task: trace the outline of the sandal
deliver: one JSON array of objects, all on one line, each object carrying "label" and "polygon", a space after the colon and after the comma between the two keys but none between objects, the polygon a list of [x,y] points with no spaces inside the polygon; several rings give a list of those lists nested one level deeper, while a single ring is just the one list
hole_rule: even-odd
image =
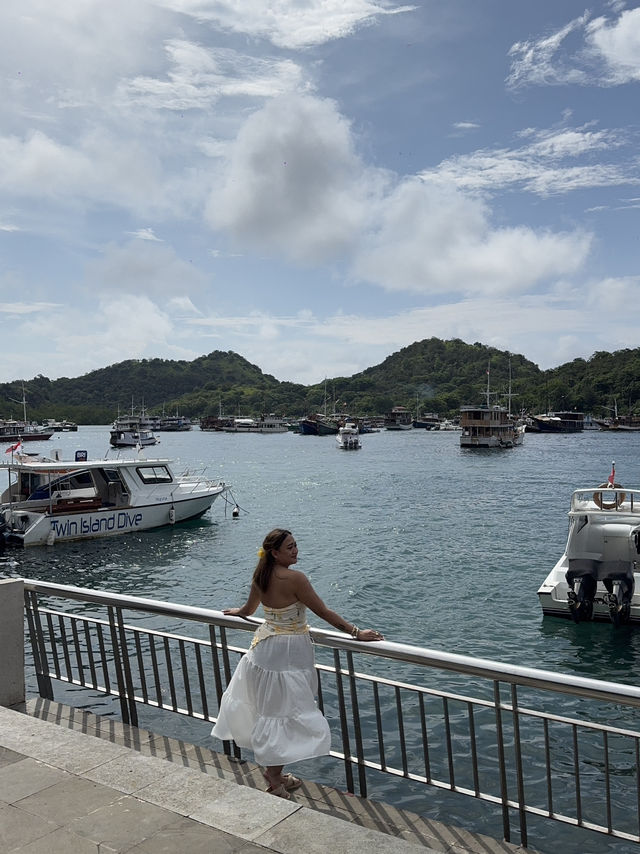
[{"label": "sandal", "polygon": [[291,791],[296,789],[302,786],[303,782],[302,780],[289,773],[285,775],[285,780],[283,784],[287,791]]},{"label": "sandal", "polygon": [[281,784],[277,787],[269,786],[266,791],[278,797],[285,799],[290,799],[290,795],[286,788],[285,788],[284,784]]},{"label": "sandal", "polygon": [[[287,791],[292,791],[302,786],[303,782],[302,780],[289,773],[284,775],[284,778],[281,784]],[[269,784],[269,788],[267,791],[272,788],[272,784],[266,772],[262,772],[265,779]]]}]

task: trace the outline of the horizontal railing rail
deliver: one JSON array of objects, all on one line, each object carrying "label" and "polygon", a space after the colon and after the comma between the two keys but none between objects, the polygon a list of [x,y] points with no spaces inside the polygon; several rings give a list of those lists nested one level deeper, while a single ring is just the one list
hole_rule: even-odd
[{"label": "horizontal railing rail", "polygon": [[[499,809],[504,838],[511,840],[513,819],[522,846],[528,843],[528,816],[556,821],[625,840],[640,842],[640,733],[632,727],[640,704],[640,688],[390,642],[363,643],[325,629],[310,629],[316,649],[320,707],[332,723],[341,746],[329,754],[343,763],[346,789],[367,796],[369,774],[383,774],[474,798]],[[139,704],[214,723],[221,696],[245,647],[227,636],[253,630],[262,620],[233,617],[214,610],[25,579],[25,605],[39,694],[54,700],[53,681],[85,687],[118,699],[123,721],[137,725]],[[224,752],[241,757],[238,746],[225,742]],[[50,600],[66,603],[55,608]],[[72,602],[84,604],[70,611]]]}]

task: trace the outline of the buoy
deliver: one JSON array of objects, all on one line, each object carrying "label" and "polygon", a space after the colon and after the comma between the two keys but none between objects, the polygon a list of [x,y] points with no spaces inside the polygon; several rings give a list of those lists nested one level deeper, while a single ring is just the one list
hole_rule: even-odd
[{"label": "buoy", "polygon": [[174,507],[171,507],[169,511],[169,520],[170,524],[174,524],[175,522],[175,511]]},{"label": "buoy", "polygon": [[232,516],[233,518],[237,518],[239,517],[240,509],[237,504],[235,505],[232,512]]}]

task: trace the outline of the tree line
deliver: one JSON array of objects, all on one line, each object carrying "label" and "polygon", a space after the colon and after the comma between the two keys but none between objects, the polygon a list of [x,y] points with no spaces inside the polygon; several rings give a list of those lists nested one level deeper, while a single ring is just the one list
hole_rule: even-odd
[{"label": "tree line", "polygon": [[456,416],[461,406],[485,402],[488,378],[493,402],[508,404],[513,412],[580,411],[599,417],[609,415],[615,406],[620,414],[640,414],[640,349],[595,353],[588,359],[577,359],[544,372],[523,356],[476,343],[432,338],[411,344],[386,358],[382,363],[349,377],[334,377],[310,386],[278,380],[232,351],[215,351],[191,361],[158,359],[127,360],[77,377],[51,380],[44,376],[0,384],[0,419],[22,418],[23,391],[29,420],[68,419],[81,424],[109,424],[118,415],[143,408],[150,414],[179,414],[194,418],[215,415],[248,415],[271,412],[294,418],[313,412],[339,411],[361,416],[382,414],[401,404],[415,412],[436,412],[442,417]]}]

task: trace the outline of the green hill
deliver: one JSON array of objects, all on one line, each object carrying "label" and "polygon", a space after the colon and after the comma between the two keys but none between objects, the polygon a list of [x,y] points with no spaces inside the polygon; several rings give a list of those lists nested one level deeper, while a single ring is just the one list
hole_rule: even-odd
[{"label": "green hill", "polygon": [[311,386],[279,381],[234,352],[216,351],[188,362],[159,359],[128,360],[75,378],[51,380],[41,374],[30,381],[0,384],[0,418],[21,417],[23,384],[29,419],[67,418],[82,424],[111,422],[117,414],[144,407],[149,413],[175,412],[197,418],[206,415],[276,412],[295,417],[327,407],[360,415],[382,413],[397,405],[439,413],[442,417],[456,414],[461,405],[484,402],[489,365],[491,390],[501,402],[506,402],[511,374],[512,410],[538,411],[572,409],[599,415],[608,414],[616,398],[620,412],[640,411],[640,349],[595,353],[589,360],[579,359],[544,372],[522,355],[508,353],[482,344],[433,338],[414,343],[389,356],[380,364],[349,377],[336,377]]}]

